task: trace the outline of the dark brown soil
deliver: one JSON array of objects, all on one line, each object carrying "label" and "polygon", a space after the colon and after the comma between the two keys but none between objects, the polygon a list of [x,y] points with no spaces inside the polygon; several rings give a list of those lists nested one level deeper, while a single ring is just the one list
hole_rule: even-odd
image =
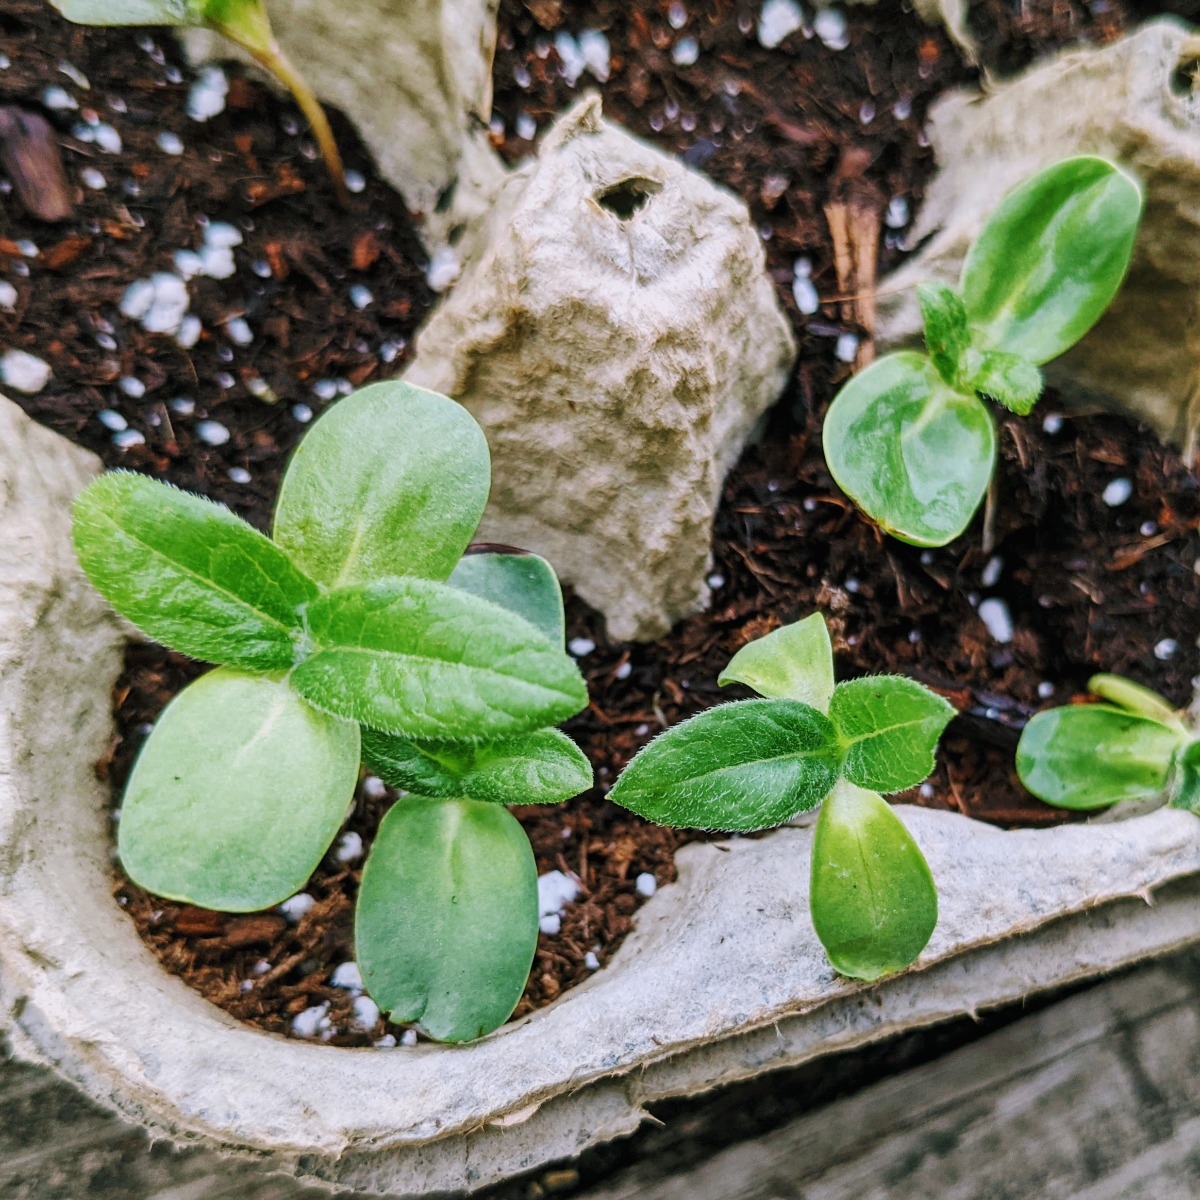
[{"label": "dark brown soil", "polygon": [[[974,78],[944,36],[902,13],[896,0],[848,12],[849,49],[834,51],[798,33],[770,52],[743,30],[759,6],[720,0],[686,4],[686,24],[673,30],[668,2],[503,0],[493,139],[510,160],[533,150],[516,132],[521,113],[544,125],[595,79],[566,86],[552,42],[559,30],[605,29],[612,48],[611,78],[601,87],[609,114],[739,192],[751,207],[802,348],[797,371],[761,446],[748,451],[729,479],[715,533],[714,606],[651,646],[609,644],[598,616],[571,599],[569,635],[596,643],[582,661],[593,703],[568,728],[596,765],[598,790],[558,809],[518,809],[543,870],[574,871],[583,886],[557,937],[543,936],[520,1013],[548,1002],[589,974],[588,953],[605,962],[633,923],[639,873],[670,881],[679,834],[649,827],[602,798],[633,752],[658,730],[719,700],[715,677],[730,655],[748,640],[819,607],[831,617],[841,675],[900,670],[942,689],[960,707],[930,784],[905,799],[1005,824],[1040,825],[1063,818],[1022,791],[1010,768],[1019,728],[1036,707],[1067,701],[1096,669],[1126,672],[1183,704],[1199,667],[1196,557],[1200,502],[1196,476],[1146,433],[1110,416],[1063,416],[1049,394],[1032,420],[1002,419],[994,582],[985,588],[979,524],[951,547],[926,553],[880,537],[832,486],[820,449],[820,418],[848,369],[833,353],[838,333],[861,332],[831,305],[802,318],[790,294],[795,258],[809,256],[820,295],[837,294],[825,204],[850,192],[881,207],[901,196],[914,212],[932,165],[919,128],[927,103],[945,88]],[[81,113],[53,114],[78,210],[53,227],[28,216],[12,193],[0,194],[0,276],[18,286],[17,312],[0,315],[0,348],[19,346],[48,360],[55,377],[42,394],[21,400],[33,416],[118,465],[140,469],[220,499],[264,529],[285,458],[304,430],[304,407],[317,414],[338,389],[395,374],[431,301],[411,216],[374,171],[346,121],[333,118],[347,160],[367,181],[342,212],[293,108],[233,68],[227,112],[201,126],[183,110],[191,76],[166,38],[67,27],[38,0],[8,0],[0,14],[0,101],[37,109],[45,86],[59,83],[121,132],[123,151],[115,156],[70,136]],[[329,984],[332,969],[353,956],[350,922],[361,859],[341,865],[330,855],[307,889],[316,906],[294,926],[277,913],[232,918],[158,900],[117,876],[115,891],[162,962],[232,1014],[279,1033],[301,1009],[327,1002],[335,1043],[362,1044],[385,1030],[349,1032],[349,994]],[[199,244],[202,218],[230,221],[245,233],[232,279],[193,281],[192,306],[206,332],[191,352],[118,316],[117,305],[128,282],[170,267],[174,250]],[[1019,9],[990,0],[972,10],[988,66],[1008,68],[1061,41],[1115,36],[1127,20],[1122,6],[1038,0]],[[132,760],[160,708],[201,668],[159,648],[133,645],[115,698],[119,733],[100,769],[118,795]],[[1010,644],[994,642],[976,612],[982,595],[1006,601],[1017,633]],[[347,827],[367,845],[386,800],[364,788]],[[97,413],[118,411],[146,441],[121,450]],[[226,338],[222,323],[243,314],[256,336],[245,348]],[[1131,499],[1109,508],[1101,493],[1117,477],[1133,483]],[[676,65],[671,46],[691,35],[700,47],[695,65]],[[216,446],[198,436],[201,420],[218,421],[231,436]],[[86,165],[105,174],[105,191],[75,187]],[[156,143],[164,129],[178,134],[185,152],[167,156]],[[58,70],[63,60],[89,76],[86,93]],[[900,257],[894,233],[881,248],[881,270]],[[355,283],[369,288],[372,303],[359,310],[349,296]],[[146,385],[136,399],[119,386],[129,376]],[[22,238],[41,248],[36,258],[21,255]]]}]

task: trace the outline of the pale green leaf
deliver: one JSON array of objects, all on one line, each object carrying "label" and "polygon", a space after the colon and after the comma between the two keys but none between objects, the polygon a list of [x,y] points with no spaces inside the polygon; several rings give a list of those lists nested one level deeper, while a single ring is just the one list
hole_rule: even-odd
[{"label": "pale green leaf", "polygon": [[1200,741],[1193,741],[1179,754],[1176,767],[1176,781],[1171,805],[1200,815]]},{"label": "pale green leaf", "polygon": [[1144,200],[1139,185],[1115,165],[1097,157],[1083,156],[1064,160],[1040,172],[1006,195],[969,251],[962,270],[960,289],[974,332],[984,347],[1005,350],[1039,365],[1057,357],[1085,335],[1111,303],[1129,266]]},{"label": "pale green leaf", "polygon": [[921,851],[898,816],[879,796],[842,779],[823,805],[817,824],[812,851],[810,905],[814,927],[834,968],[845,976],[870,981],[906,968],[915,961],[928,942],[938,921],[937,887]]},{"label": "pale green leaf", "polygon": [[282,550],[224,507],[143,476],[125,472],[111,472],[92,482],[75,501],[73,535],[78,558],[90,580],[114,607],[150,637],[182,653],[202,660],[263,670],[291,667],[303,636],[300,608],[317,595],[317,587],[300,573]]},{"label": "pale green leaf", "polygon": [[841,755],[836,731],[828,718],[810,706],[790,700],[763,699],[742,701],[714,707],[668,730],[642,749],[629,764],[608,796],[610,800],[660,825],[731,831],[749,831],[778,825],[821,801],[836,781]]},{"label": "pale green leaf", "polygon": [[516,552],[489,551],[466,554],[455,567],[447,582],[452,586],[488,600],[523,617],[540,630],[557,646],[563,646],[565,639],[565,621],[563,597],[557,575],[546,560],[536,555]]},{"label": "pale green leaf", "polygon": [[221,668],[200,677],[180,692],[160,716],[132,771],[120,811],[118,850],[124,868],[132,880],[156,895],[222,911],[254,911],[279,903],[303,887],[324,856],[351,806],[359,772],[360,740],[358,726],[313,710],[280,679]]},{"label": "pale green leaf", "polygon": [[465,408],[448,398],[395,380],[366,387],[334,405],[310,428],[288,465],[275,511],[274,538],[308,575],[326,587],[366,584],[388,576],[414,576],[442,581],[448,578],[468,544],[482,514],[489,490],[490,459],[483,433]]},{"label": "pale green leaf", "polygon": [[1155,721],[1107,705],[1083,705],[1052,709],[1038,714],[1026,725],[1017,748],[1016,765],[1021,781],[1032,794],[1057,807],[1084,811],[1104,807],[1123,801],[1162,795],[1167,786],[1173,759],[1185,740],[1181,732]]},{"label": "pale green leaf", "polygon": [[1179,713],[1164,697],[1150,689],[1124,677],[1112,674],[1101,673],[1090,677],[1087,685],[1089,691],[1114,705],[1131,713],[1149,718],[1166,725],[1182,728],[1182,721]]},{"label": "pale green leaf", "polygon": [[519,1001],[533,960],[538,934],[537,872],[533,853],[522,827],[503,806],[470,800],[399,800],[384,817],[364,868],[356,913],[355,937],[356,955],[368,993],[395,1022],[417,1022],[429,1035],[442,1041],[459,1042],[479,1038],[503,1024]]},{"label": "pale green leaf", "polygon": [[52,0],[53,5],[67,20],[81,24],[99,26],[133,26],[137,25],[196,26],[204,23],[203,0]]},{"label": "pale green leaf", "polygon": [[957,386],[965,370],[971,341],[966,312],[960,298],[953,288],[938,281],[928,281],[918,285],[918,298],[923,320],[926,348],[930,358],[944,382],[951,386]]},{"label": "pale green leaf", "polygon": [[824,423],[824,452],[832,475],[849,497],[887,532],[900,539],[921,546],[943,546],[966,529],[987,490],[995,460],[995,434],[991,417],[977,396],[957,392],[942,382],[928,357],[911,351],[884,356],[849,381],[833,401]]},{"label": "pale green leaf", "polygon": [[592,786],[591,764],[572,740],[556,729],[542,729],[529,734],[488,743],[419,742],[369,729],[363,729],[363,754],[366,762],[384,782],[413,793],[431,798],[466,798],[495,803],[520,805],[557,803],[570,799]]},{"label": "pale green leaf", "polygon": [[900,791],[921,783],[933,770],[939,738],[956,711],[945,699],[913,680],[900,676],[874,676],[841,683],[834,691],[828,712],[842,739],[845,753],[842,771],[844,777],[860,787],[886,793]]},{"label": "pale green leaf", "polygon": [[792,699],[811,706],[821,712],[826,712],[834,686],[834,669],[832,649],[824,617],[818,612],[799,621],[775,630],[749,643],[736,653],[717,679],[720,686],[739,682],[769,698]]},{"label": "pale green leaf", "polygon": [[970,387],[1018,415],[1025,416],[1031,412],[1043,390],[1044,382],[1040,369],[1028,360],[1017,355],[1001,351],[986,351],[981,356],[979,368],[972,377]]},{"label": "pale green leaf", "polygon": [[503,608],[444,584],[410,577],[327,593],[309,605],[309,629],[318,649],[292,673],[293,686],[315,706],[377,729],[419,739],[491,741],[562,722],[588,704],[586,686],[574,661],[525,620]]}]

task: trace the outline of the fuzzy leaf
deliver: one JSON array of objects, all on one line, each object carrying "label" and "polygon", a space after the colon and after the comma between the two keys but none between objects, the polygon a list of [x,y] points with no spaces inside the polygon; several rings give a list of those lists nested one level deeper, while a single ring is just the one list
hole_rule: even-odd
[{"label": "fuzzy leaf", "polygon": [[521,997],[532,963],[538,936],[537,870],[529,841],[518,822],[503,806],[470,800],[399,800],[384,817],[364,868],[355,919],[355,947],[366,988],[379,1007],[396,1022],[417,1022],[431,1037],[450,1042],[468,1041],[487,1034],[505,1022]]},{"label": "fuzzy leaf", "polygon": [[590,788],[593,778],[590,763],[573,741],[558,730],[546,729],[496,742],[473,744],[442,742],[417,742],[366,728],[363,732],[363,755],[367,763],[386,783],[421,796],[436,798],[466,798],[493,803],[523,805],[563,802]]},{"label": "fuzzy leaf", "polygon": [[817,612],[802,620],[775,630],[749,643],[736,653],[717,679],[720,686],[740,682],[768,698],[792,699],[811,706],[821,712],[826,712],[834,686],[834,669],[832,648],[824,617]]},{"label": "fuzzy leaf", "polygon": [[1104,705],[1084,705],[1052,709],[1038,714],[1026,725],[1017,748],[1016,763],[1019,778],[1029,791],[1047,803],[1066,809],[1087,810],[1106,807],[1121,801],[1154,797],[1166,789],[1173,758],[1183,743],[1184,734],[1155,721]]},{"label": "fuzzy leaf", "polygon": [[810,903],[813,924],[832,965],[844,976],[873,981],[911,965],[927,944],[938,922],[937,886],[922,853],[899,817],[879,796],[842,779],[824,803],[817,824],[812,853]]},{"label": "fuzzy leaf", "polygon": [[1000,351],[987,351],[982,355],[980,368],[971,379],[970,387],[1018,415],[1025,416],[1031,412],[1042,392],[1044,385],[1042,373],[1038,367],[1020,356]]},{"label": "fuzzy leaf", "polygon": [[776,826],[821,802],[837,778],[841,755],[835,728],[825,716],[812,707],[790,700],[767,699],[736,702],[709,709],[663,733],[639,752],[618,779],[608,798],[655,823],[668,826],[733,831],[746,831]]},{"label": "fuzzy leaf", "polygon": [[1165,698],[1152,690],[1122,676],[1102,673],[1092,676],[1088,681],[1088,690],[1095,695],[1128,712],[1148,718],[1169,726],[1182,727],[1179,713]]},{"label": "fuzzy leaf", "polygon": [[310,577],[330,588],[369,583],[389,576],[414,576],[442,581],[448,578],[469,542],[483,512],[489,489],[490,459],[483,433],[465,408],[444,396],[396,381],[368,386],[336,404],[313,425],[292,457],[285,474],[275,512],[274,538]]},{"label": "fuzzy leaf", "polygon": [[280,679],[219,668],[190,683],[164,710],[136,762],[125,792],[118,829],[118,851],[125,870],[137,884],[158,895],[222,911],[254,911],[279,903],[302,888],[318,865],[340,827],[353,798],[359,772],[359,727],[313,710]]},{"label": "fuzzy leaf", "polygon": [[923,546],[943,546],[966,529],[987,490],[995,460],[995,437],[992,419],[983,404],[973,395],[957,392],[943,383],[928,357],[911,351],[884,356],[849,381],[832,402],[824,423],[824,453],[834,479],[853,501],[887,532],[904,541]]},{"label": "fuzzy leaf", "polygon": [[299,609],[317,595],[317,588],[296,569],[283,550],[224,507],[143,476],[127,472],[111,472],[92,482],[75,501],[73,535],[78,558],[89,579],[114,607],[150,637],[178,651],[201,660],[261,670],[285,669],[292,665],[304,633]]},{"label": "fuzzy leaf", "polygon": [[541,631],[557,647],[565,643],[565,618],[562,592],[557,575],[546,560],[534,554],[498,552],[469,553],[459,561],[447,582],[452,586],[492,602],[524,618]]},{"label": "fuzzy leaf", "polygon": [[952,387],[957,386],[966,367],[967,354],[971,347],[971,339],[966,312],[961,299],[953,288],[938,281],[930,281],[918,285],[918,297],[923,320],[925,341],[928,354],[943,381]]},{"label": "fuzzy leaf", "polygon": [[52,0],[53,5],[67,20],[81,24],[97,26],[197,26],[204,22],[204,0],[113,0]]},{"label": "fuzzy leaf", "polygon": [[900,676],[873,676],[842,683],[835,688],[828,712],[842,739],[845,752],[842,774],[857,786],[888,794],[920,784],[933,770],[939,738],[956,711],[945,699],[913,680]]},{"label": "fuzzy leaf", "polygon": [[1142,209],[1142,192],[1135,180],[1112,164],[1098,157],[1080,156],[1047,167],[1004,197],[972,246],[964,262],[960,288],[973,329],[984,347],[1012,352],[1038,365],[1054,359],[1083,337],[1107,309],[1120,286],[1130,262]]},{"label": "fuzzy leaf", "polygon": [[587,705],[587,689],[575,663],[525,620],[498,606],[450,586],[420,579],[391,579],[375,584],[327,593],[309,605],[309,627],[318,649],[292,673],[293,686],[316,707],[384,731],[415,738],[488,741],[524,733],[564,720]]}]

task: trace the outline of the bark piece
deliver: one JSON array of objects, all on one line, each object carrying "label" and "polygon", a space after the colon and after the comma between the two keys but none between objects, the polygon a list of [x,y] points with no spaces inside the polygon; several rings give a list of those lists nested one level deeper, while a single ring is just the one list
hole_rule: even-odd
[{"label": "bark piece", "polygon": [[0,164],[11,179],[16,194],[25,209],[37,219],[51,223],[66,220],[72,215],[74,209],[70,187],[66,177],[57,136],[48,121],[41,115],[13,105],[2,105],[0,109]]}]

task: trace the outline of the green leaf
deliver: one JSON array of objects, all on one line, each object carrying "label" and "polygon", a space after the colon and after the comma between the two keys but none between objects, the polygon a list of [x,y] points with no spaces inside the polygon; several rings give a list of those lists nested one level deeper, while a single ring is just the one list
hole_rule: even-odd
[{"label": "green leaf", "polygon": [[1171,805],[1200,815],[1200,741],[1192,741],[1179,755],[1176,767],[1176,782]]},{"label": "green leaf", "polygon": [[834,400],[823,424],[826,461],[837,483],[864,512],[895,538],[921,546],[945,545],[965,530],[986,492],[995,462],[995,429],[985,406],[974,396],[955,391],[943,384],[928,357],[911,351],[884,356],[849,381]]},{"label": "green leaf", "polygon": [[480,1037],[503,1025],[520,999],[534,956],[538,932],[537,870],[529,841],[518,822],[503,806],[468,800],[401,800],[384,817],[364,868],[356,914],[355,951],[367,990],[382,1010],[398,1022],[417,1022],[431,1037],[456,1043]]},{"label": "green leaf", "polygon": [[68,20],[80,24],[100,26],[166,25],[171,26],[196,26],[204,23],[203,0],[110,0],[51,0],[55,8]]},{"label": "green leaf", "polygon": [[1056,708],[1038,714],[1026,725],[1017,748],[1016,763],[1019,778],[1029,791],[1049,804],[1068,809],[1087,810],[1106,807],[1121,801],[1153,797],[1165,791],[1173,757],[1184,741],[1184,734],[1154,721],[1103,704]]},{"label": "green leaf", "polygon": [[587,689],[575,662],[525,620],[492,603],[449,586],[419,579],[395,579],[329,593],[310,604],[307,620],[318,649],[292,673],[293,686],[316,707],[384,731],[415,738],[488,741],[524,733],[564,720],[587,705]]},{"label": "green leaf", "polygon": [[871,981],[911,966],[927,944],[938,922],[937,890],[926,860],[901,820],[881,797],[842,779],[824,803],[817,824],[812,853],[810,903],[813,924],[833,967],[847,977]]},{"label": "green leaf", "polygon": [[279,903],[303,887],[324,856],[351,806],[359,772],[360,739],[357,725],[316,712],[279,679],[219,668],[190,683],[164,710],[134,765],[120,811],[118,850],[124,869],[137,884],[158,895],[221,911],[254,911]]},{"label": "green leaf", "polygon": [[275,510],[274,538],[309,576],[326,587],[346,587],[397,575],[446,580],[467,546],[483,512],[489,490],[490,460],[484,434],[464,407],[443,396],[397,381],[368,386],[336,404],[313,425],[291,459]]},{"label": "green leaf", "polygon": [[835,689],[828,713],[842,739],[845,752],[842,774],[857,786],[885,793],[904,790],[922,782],[933,770],[939,738],[956,711],[946,700],[915,681],[901,676],[875,676],[844,682]]},{"label": "green leaf", "polygon": [[1042,373],[1038,367],[1023,357],[1001,351],[988,351],[983,353],[979,369],[970,380],[971,388],[983,394],[1018,415],[1025,416],[1031,412],[1042,392],[1044,384]]},{"label": "green leaf", "polygon": [[558,730],[545,729],[491,743],[416,742],[391,734],[363,729],[363,757],[371,768],[388,784],[422,796],[437,798],[466,798],[493,803],[524,805],[563,802],[590,788],[594,779],[589,761],[572,740]]},{"label": "green leaf", "polygon": [[460,560],[447,581],[452,586],[492,602],[524,618],[543,632],[548,639],[558,647],[565,643],[565,618],[562,592],[556,573],[546,560],[534,554],[499,552],[469,553]]},{"label": "green leaf", "polygon": [[1183,726],[1179,712],[1161,695],[1122,676],[1102,673],[1090,677],[1087,686],[1089,691],[1121,709],[1182,730]]},{"label": "green leaf", "polygon": [[748,644],[738,651],[718,677],[718,684],[742,683],[768,698],[791,699],[809,705],[822,713],[826,712],[834,686],[834,668],[832,648],[823,614],[815,613],[799,621],[775,630]]},{"label": "green leaf", "polygon": [[1134,179],[1109,162],[1094,156],[1073,157],[1043,170],[1010,192],[992,215],[965,258],[960,285],[969,318],[984,347],[1006,350],[1040,365],[1062,354],[1092,327],[1111,303],[1128,269],[1142,209],[1142,191]]},{"label": "green leaf", "polygon": [[143,476],[127,472],[111,472],[92,482],[75,501],[73,535],[78,558],[89,579],[114,607],[150,637],[182,653],[203,660],[261,670],[285,669],[293,664],[304,632],[299,609],[317,595],[317,588],[297,570],[282,550],[224,507]]},{"label": "green leaf", "polygon": [[952,387],[957,387],[966,368],[967,355],[971,347],[971,339],[966,312],[961,299],[953,288],[939,281],[930,281],[918,285],[918,297],[923,320],[926,346],[929,356],[944,382]]},{"label": "green leaf", "polygon": [[836,781],[841,755],[836,731],[826,716],[809,706],[792,700],[769,699],[740,701],[712,708],[670,729],[643,748],[622,773],[608,798],[655,823],[667,826],[732,831],[749,831],[778,825],[819,803]]}]

